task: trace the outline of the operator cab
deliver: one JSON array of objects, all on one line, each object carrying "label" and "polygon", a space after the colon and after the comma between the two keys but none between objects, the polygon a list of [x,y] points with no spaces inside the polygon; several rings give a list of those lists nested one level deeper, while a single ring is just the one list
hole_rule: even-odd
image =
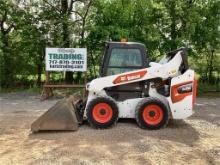
[{"label": "operator cab", "polygon": [[101,77],[113,75],[136,70],[148,67],[149,62],[148,59],[145,45],[140,43],[132,42],[107,42],[106,45],[106,49],[103,57],[102,64],[100,70],[100,75]]},{"label": "operator cab", "polygon": [[[147,56],[146,46],[140,43],[132,42],[107,42],[106,45],[106,49],[103,57],[102,64],[100,68],[100,75],[101,77],[114,75],[122,73],[141,69],[149,67],[149,60]],[[128,99],[134,98],[138,98],[142,97],[143,90],[146,90],[146,94],[147,93],[147,89],[143,89],[145,85],[146,86],[145,82],[135,82],[133,83],[125,84],[107,88],[105,88],[106,93],[113,98],[118,101],[122,101]]]}]

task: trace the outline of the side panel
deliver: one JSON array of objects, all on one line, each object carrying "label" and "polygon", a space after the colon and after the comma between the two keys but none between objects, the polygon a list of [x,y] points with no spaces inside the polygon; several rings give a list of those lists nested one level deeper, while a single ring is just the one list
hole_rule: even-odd
[{"label": "side panel", "polygon": [[119,118],[135,118],[135,111],[137,104],[144,98],[138,98],[134,99],[130,99],[120,102],[118,102],[119,112]]},{"label": "side panel", "polygon": [[[172,78],[171,83],[171,89],[170,93],[171,93],[170,97],[168,97],[169,104],[173,119],[182,119],[186,118],[190,116],[194,113],[192,107],[193,109],[193,88],[197,88],[193,86],[194,84],[194,71],[189,69],[182,75]],[[181,91],[181,90],[185,90],[186,91]],[[191,90],[190,88],[191,85]]]}]

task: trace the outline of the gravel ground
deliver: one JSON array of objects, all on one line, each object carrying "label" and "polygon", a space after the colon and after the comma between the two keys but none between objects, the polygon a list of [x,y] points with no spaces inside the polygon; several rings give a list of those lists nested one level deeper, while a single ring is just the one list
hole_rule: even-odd
[{"label": "gravel ground", "polygon": [[94,130],[85,123],[77,132],[45,132],[36,134],[32,134],[30,130],[31,123],[58,100],[49,100],[42,102],[38,101],[40,96],[22,93],[11,93],[9,94],[0,94],[0,164],[4,165],[11,164],[79,164],[83,165],[102,164],[133,164],[139,164],[143,165],[154,164],[193,164],[197,164],[201,165],[206,164],[214,165],[220,164],[220,98],[199,98],[195,107],[196,113],[191,117],[186,120],[171,121],[167,127],[163,129],[155,131],[142,130],[137,125],[134,120],[119,120],[117,126],[104,130]]}]

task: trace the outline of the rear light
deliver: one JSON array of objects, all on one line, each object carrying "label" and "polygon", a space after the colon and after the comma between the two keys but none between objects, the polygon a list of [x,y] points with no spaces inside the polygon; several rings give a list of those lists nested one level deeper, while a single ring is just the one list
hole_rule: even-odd
[{"label": "rear light", "polygon": [[173,103],[174,103],[178,102],[182,100],[187,96],[192,95],[193,81],[187,81],[189,82],[185,82],[180,84],[173,85],[171,88],[171,99]]},{"label": "rear light", "polygon": [[191,83],[189,84],[183,85],[179,87],[178,88],[177,90],[179,94],[184,94],[185,93],[192,92],[192,90],[193,86],[192,88],[193,84]]},{"label": "rear light", "polygon": [[147,70],[143,70],[145,71],[142,71],[131,73],[118,76],[113,82],[115,84],[127,82],[138,79],[142,78],[147,72]]}]

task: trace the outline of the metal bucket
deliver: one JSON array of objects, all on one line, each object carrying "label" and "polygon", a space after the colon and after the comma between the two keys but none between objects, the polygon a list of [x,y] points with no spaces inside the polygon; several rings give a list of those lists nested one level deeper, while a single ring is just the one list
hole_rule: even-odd
[{"label": "metal bucket", "polygon": [[46,130],[77,130],[80,122],[78,118],[77,117],[77,111],[74,105],[74,104],[79,98],[74,97],[76,96],[70,96],[69,98],[65,99],[59,101],[41,116],[35,121],[33,122],[31,126],[31,130],[32,132],[36,132]]}]

